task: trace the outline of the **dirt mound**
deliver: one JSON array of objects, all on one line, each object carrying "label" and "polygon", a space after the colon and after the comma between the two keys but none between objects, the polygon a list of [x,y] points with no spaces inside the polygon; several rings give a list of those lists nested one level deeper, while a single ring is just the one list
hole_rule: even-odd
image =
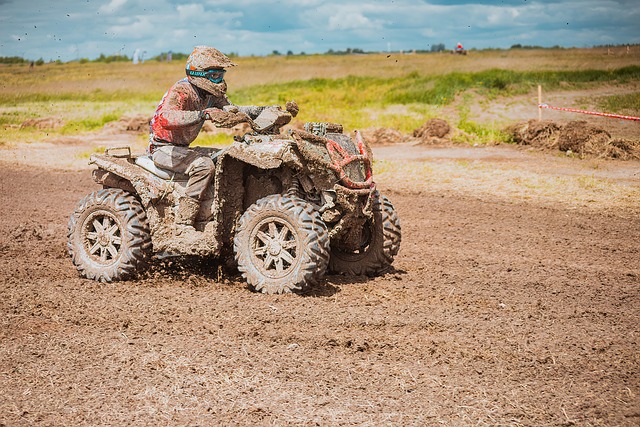
[{"label": "dirt mound", "polygon": [[452,130],[447,121],[439,118],[431,118],[419,128],[414,130],[412,136],[417,139],[419,143],[432,144],[441,144],[449,141],[448,137]]},{"label": "dirt mound", "polygon": [[530,145],[538,147],[555,148],[557,141],[557,134],[562,127],[553,121],[547,121],[530,120],[527,122],[519,122],[508,127],[506,131],[510,134],[515,142],[522,145]]},{"label": "dirt mound", "polygon": [[446,120],[435,118],[431,118],[419,128],[413,131],[412,135],[406,135],[394,129],[386,128],[369,128],[361,131],[364,139],[369,143],[373,145],[389,145],[406,142],[412,140],[417,143],[438,144],[449,142],[447,136],[453,131]]},{"label": "dirt mound", "polygon": [[607,131],[589,124],[585,121],[573,121],[565,125],[560,131],[558,135],[558,150],[576,153],[582,156],[612,158],[627,160],[640,158],[640,142],[621,139],[612,139],[610,133]]},{"label": "dirt mound", "polygon": [[44,118],[30,119],[25,121],[20,125],[20,129],[28,128],[31,127],[39,129],[55,129],[63,126],[64,122],[60,119],[52,117],[46,117]]},{"label": "dirt mound", "polygon": [[103,130],[108,133],[135,132],[149,132],[149,127],[150,117],[146,115],[138,115],[134,116],[122,116],[119,120],[107,123],[104,125]]},{"label": "dirt mound", "polygon": [[436,137],[437,138],[443,138],[450,133],[451,129],[447,121],[437,118],[432,118],[426,122],[418,129],[414,130],[413,135],[414,137],[423,139]]},{"label": "dirt mound", "polygon": [[580,152],[586,149],[589,151],[595,151],[600,147],[605,146],[612,137],[606,130],[589,125],[586,121],[573,121],[566,124],[559,132],[557,144],[560,151],[567,151]]},{"label": "dirt mound", "polygon": [[369,128],[361,131],[364,140],[373,145],[387,145],[405,142],[407,138],[400,132],[396,130],[387,128]]},{"label": "dirt mound", "polygon": [[570,154],[574,153],[581,157],[595,157],[627,160],[634,159],[640,159],[640,141],[635,141],[617,138],[613,139],[608,131],[590,124],[585,121],[571,121],[564,125],[559,124],[552,121],[544,121],[531,120],[510,125],[505,131],[510,134],[515,142],[521,145],[529,145],[535,147],[547,149],[556,149]]}]

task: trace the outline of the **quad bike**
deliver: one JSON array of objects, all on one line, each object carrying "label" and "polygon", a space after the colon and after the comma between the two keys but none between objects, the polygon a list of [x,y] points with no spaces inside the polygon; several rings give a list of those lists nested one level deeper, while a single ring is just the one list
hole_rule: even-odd
[{"label": "quad bike", "polygon": [[252,289],[266,293],[290,292],[320,281],[327,271],[348,275],[378,275],[389,269],[399,249],[401,238],[400,222],[391,202],[377,191],[372,175],[372,152],[356,130],[354,139],[342,133],[342,125],[330,123],[305,123],[305,130],[290,130],[287,135],[279,132],[291,119],[291,115],[278,107],[267,107],[254,121],[253,131],[236,138],[233,144],[223,149],[195,147],[215,160],[215,172],[211,184],[202,200],[195,227],[201,234],[207,250],[194,249],[181,236],[175,222],[178,200],[183,196],[188,177],[157,168],[149,155],[134,155],[129,147],[116,147],[91,156],[90,163],[96,165],[92,178],[104,188],[91,193],[81,200],[68,222],[68,251],[81,276],[103,282],[126,280],[142,270],[153,256],[188,255],[212,256],[236,266]]}]

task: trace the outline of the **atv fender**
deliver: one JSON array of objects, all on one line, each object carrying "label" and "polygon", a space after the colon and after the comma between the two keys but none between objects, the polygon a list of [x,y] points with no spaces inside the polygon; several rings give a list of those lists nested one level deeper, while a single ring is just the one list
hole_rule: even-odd
[{"label": "atv fender", "polygon": [[[173,185],[155,176],[133,163],[126,157],[118,157],[107,155],[93,154],[90,158],[90,164],[94,164],[99,168],[109,172],[130,182],[143,203],[146,206],[153,200],[163,197],[170,197],[175,189]],[[99,178],[105,179],[102,174],[94,174],[94,179]]]},{"label": "atv fender", "polygon": [[280,167],[285,160],[290,156],[290,149],[291,141],[286,139],[273,139],[266,137],[254,140],[252,140],[248,143],[242,142],[236,142],[226,150],[225,155],[262,169],[274,169]]}]

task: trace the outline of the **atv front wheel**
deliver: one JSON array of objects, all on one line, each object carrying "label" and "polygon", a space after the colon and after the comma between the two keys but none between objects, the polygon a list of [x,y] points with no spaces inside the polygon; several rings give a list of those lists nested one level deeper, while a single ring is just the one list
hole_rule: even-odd
[{"label": "atv front wheel", "polygon": [[307,285],[316,283],[324,276],[329,258],[329,243],[328,230],[319,213],[308,203],[300,198],[272,195],[261,199],[247,209],[240,219],[234,241],[234,251],[238,269],[249,285],[257,291],[270,294],[278,294],[301,289]]},{"label": "atv front wheel", "polygon": [[360,249],[353,251],[341,248],[338,242],[332,245],[329,266],[330,272],[347,275],[364,275],[373,276],[381,274],[388,270],[399,250],[401,239],[401,228],[399,219],[392,204],[386,196],[381,196],[377,191],[373,194],[372,206],[373,218],[366,223],[362,235],[362,241]]},{"label": "atv front wheel", "polygon": [[68,226],[68,251],[74,264],[82,276],[102,282],[109,282],[128,279],[145,265],[151,254],[152,245],[146,214],[140,203],[132,194],[120,189],[109,188],[93,192],[81,200],[70,218]]}]

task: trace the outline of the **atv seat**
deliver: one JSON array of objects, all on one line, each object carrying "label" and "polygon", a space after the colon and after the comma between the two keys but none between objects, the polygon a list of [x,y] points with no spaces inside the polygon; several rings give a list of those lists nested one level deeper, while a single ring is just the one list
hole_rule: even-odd
[{"label": "atv seat", "polygon": [[157,167],[149,155],[142,155],[135,158],[135,164],[139,166],[158,177],[165,180],[180,181],[188,181],[189,177],[185,174],[180,174],[167,170]]}]

